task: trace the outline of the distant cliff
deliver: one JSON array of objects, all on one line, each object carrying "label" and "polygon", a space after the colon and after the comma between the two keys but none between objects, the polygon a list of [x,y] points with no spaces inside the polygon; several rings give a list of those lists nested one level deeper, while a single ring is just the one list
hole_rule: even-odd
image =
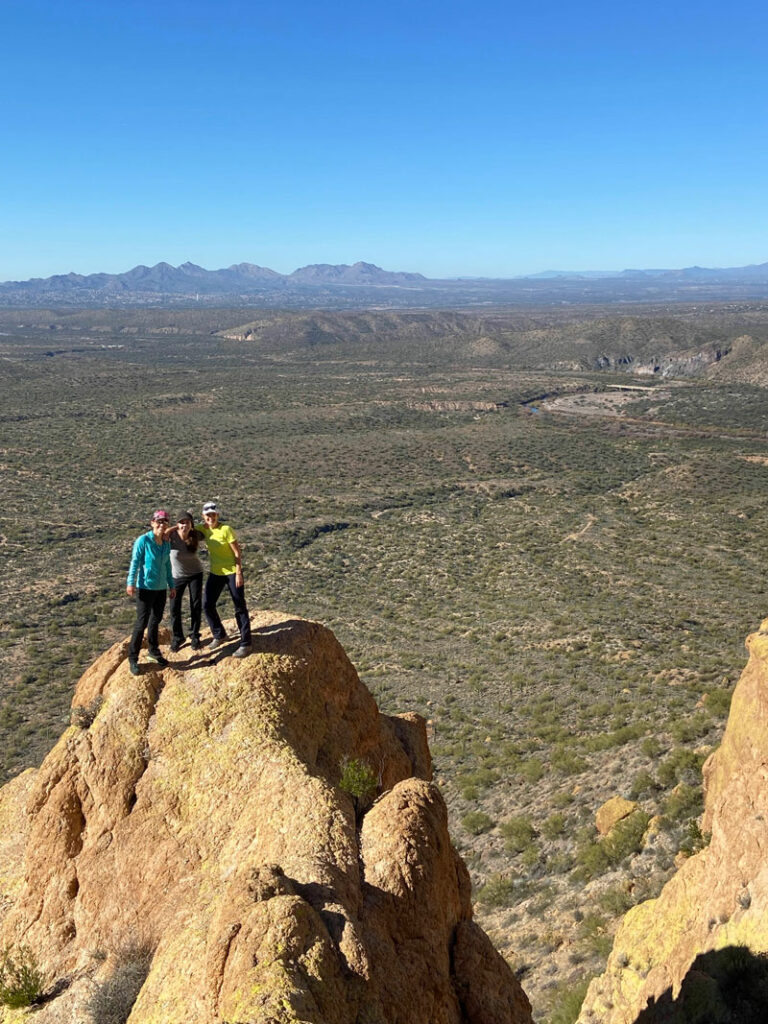
[{"label": "distant cliff", "polygon": [[706,799],[701,831],[712,837],[707,847],[684,863],[657,898],[629,910],[617,934],[605,973],[591,984],[579,1018],[581,1024],[657,1024],[696,1020],[702,1023],[764,1021],[768,996],[768,880],[768,619],[747,640],[750,659],[736,687],[722,744],[704,766]]},{"label": "distant cliff", "polygon": [[[128,674],[126,641],[110,649],[82,676],[73,701],[73,723],[37,771],[30,770],[0,790],[0,947],[28,948],[46,976],[46,1001],[33,1012],[36,1024],[93,1020],[94,1000],[129,999],[130,1024],[252,1024],[272,1022],[313,1024],[530,1024],[530,1006],[510,969],[472,919],[469,874],[449,841],[445,803],[433,784],[424,723],[418,716],[383,717],[332,633],[318,624],[264,612],[254,616],[255,654],[242,662],[214,653],[177,654],[168,670]],[[17,1011],[0,1011],[0,1022],[18,1021]],[[366,771],[373,776],[371,792],[359,783]]]}]

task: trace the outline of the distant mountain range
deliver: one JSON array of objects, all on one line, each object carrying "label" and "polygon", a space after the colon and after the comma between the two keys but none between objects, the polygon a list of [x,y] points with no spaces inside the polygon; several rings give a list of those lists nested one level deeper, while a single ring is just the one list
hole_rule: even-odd
[{"label": "distant mountain range", "polygon": [[468,278],[435,280],[418,273],[392,272],[366,262],[339,265],[317,264],[306,266],[285,275],[248,262],[210,271],[187,261],[176,268],[166,262],[150,267],[141,265],[121,274],[71,274],[0,283],[0,306],[66,305],[71,306],[246,305],[289,308],[447,307],[571,303],[768,300],[768,263],[735,268],[629,269],[618,272],[549,271],[511,279]]},{"label": "distant mountain range", "polygon": [[227,294],[260,291],[266,287],[281,288],[292,284],[307,285],[385,286],[394,287],[425,283],[427,279],[422,274],[389,272],[369,263],[358,262],[351,266],[321,264],[305,266],[288,275],[282,275],[270,269],[248,263],[235,264],[227,268],[210,271],[188,261],[176,267],[162,261],[152,267],[141,265],[120,274],[97,273],[86,275],[73,273],[19,282],[0,283],[0,289],[7,291],[22,290],[45,294],[67,291],[93,291],[118,295],[130,292],[156,292],[174,294]]}]

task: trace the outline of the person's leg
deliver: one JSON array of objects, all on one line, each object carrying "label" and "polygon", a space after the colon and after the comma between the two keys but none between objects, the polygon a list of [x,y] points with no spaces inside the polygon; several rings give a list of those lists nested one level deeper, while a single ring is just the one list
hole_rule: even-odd
[{"label": "person's leg", "polygon": [[147,629],[147,634],[148,652],[156,656],[160,655],[158,634],[159,630],[159,625],[162,618],[165,606],[167,593],[164,589],[155,591],[148,591],[152,596],[150,603],[150,614]]},{"label": "person's leg", "polygon": [[203,610],[210,629],[215,639],[224,639],[226,634],[220,617],[216,608],[216,604],[226,583],[227,577],[209,573],[205,584],[203,600]]},{"label": "person's leg", "polygon": [[150,600],[149,596],[153,592],[142,589],[137,589],[135,598],[137,614],[129,649],[129,662],[138,662],[145,630],[150,616]]},{"label": "person's leg", "polygon": [[236,587],[235,582],[236,577],[235,574],[225,576],[234,605],[236,621],[240,632],[240,641],[243,646],[251,646],[251,633],[250,620],[246,604],[244,587]]},{"label": "person's leg", "polygon": [[184,640],[184,634],[182,622],[182,601],[183,595],[189,581],[186,579],[174,579],[174,585],[176,592],[170,603],[170,611],[171,629],[173,641],[180,645]]},{"label": "person's leg", "polygon": [[202,586],[203,574],[200,573],[188,579],[188,583],[190,603],[190,636],[193,642],[200,640],[201,611],[202,607]]}]

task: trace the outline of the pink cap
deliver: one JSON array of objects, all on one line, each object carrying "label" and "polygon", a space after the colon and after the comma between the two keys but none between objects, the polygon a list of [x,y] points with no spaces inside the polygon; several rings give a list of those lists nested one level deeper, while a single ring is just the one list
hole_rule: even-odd
[{"label": "pink cap", "polygon": [[161,509],[154,512],[152,516],[152,520],[157,521],[164,519],[169,521],[170,517],[167,511]]}]

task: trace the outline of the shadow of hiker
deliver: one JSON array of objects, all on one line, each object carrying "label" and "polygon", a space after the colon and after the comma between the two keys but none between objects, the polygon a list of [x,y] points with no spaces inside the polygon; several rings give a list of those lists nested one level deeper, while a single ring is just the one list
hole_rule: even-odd
[{"label": "shadow of hiker", "polygon": [[[204,641],[200,648],[196,649],[182,650],[181,654],[176,654],[170,659],[167,667],[176,671],[183,672],[192,669],[210,667],[230,658],[240,643],[239,637],[226,639],[223,645],[212,650],[209,649],[210,640]],[[142,664],[140,668],[146,668],[146,664]],[[158,670],[158,665],[153,667]]]},{"label": "shadow of hiker", "polygon": [[768,1020],[768,956],[755,953],[745,946],[731,946],[699,955],[687,972],[677,999],[672,999],[671,991],[667,990],[658,1000],[652,1000],[636,1019],[635,1024],[766,1024]]}]

